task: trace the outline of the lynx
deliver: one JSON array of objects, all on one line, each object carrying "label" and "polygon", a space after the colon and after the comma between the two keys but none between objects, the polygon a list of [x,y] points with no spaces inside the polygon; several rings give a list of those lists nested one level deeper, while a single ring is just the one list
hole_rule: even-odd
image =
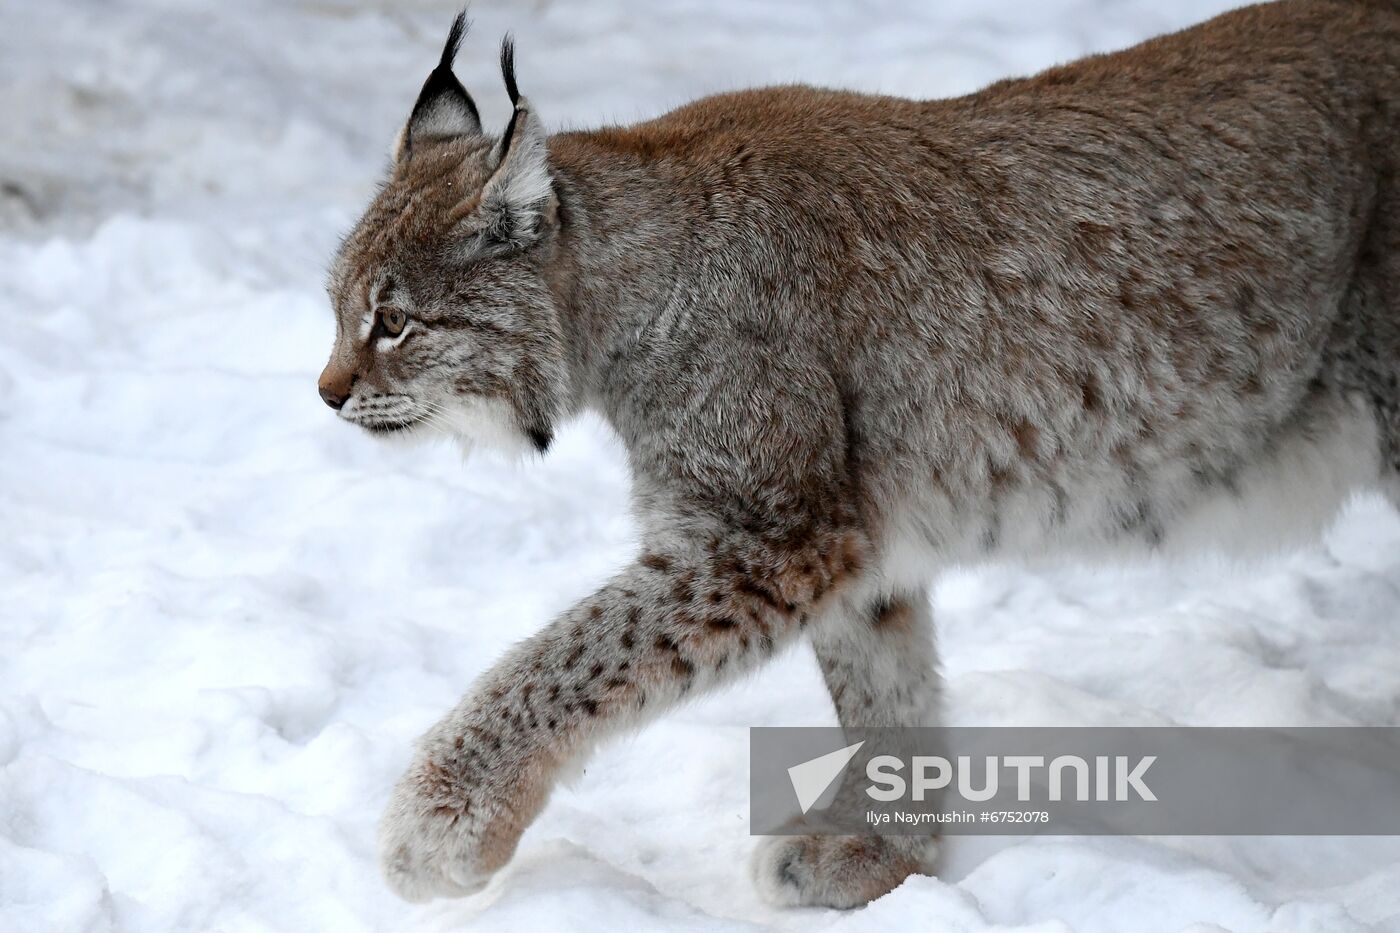
[{"label": "lynx", "polygon": [[[930,724],[940,705],[928,587],[940,569],[994,559],[1278,548],[1317,534],[1356,489],[1400,494],[1400,0],[1287,0],[1237,10],[1185,31],[950,100],[919,101],[794,86],[719,94],[638,125],[550,135],[517,83],[509,39],[500,63],[513,112],[501,136],[490,135],[451,68],[465,29],[459,16],[396,144],[389,177],[339,251],[329,280],[338,331],[318,390],[340,417],[378,436],[451,438],[544,454],[562,421],[586,409],[599,413],[625,444],[642,544],[634,563],[501,659],[423,739],[381,822],[382,867],[392,888],[409,900],[474,893],[507,863],[557,781],[598,743],[757,668],[804,637],[814,649],[842,725]],[[761,892],[779,905],[857,906],[934,867],[936,839],[812,836],[765,839],[752,867]]]}]

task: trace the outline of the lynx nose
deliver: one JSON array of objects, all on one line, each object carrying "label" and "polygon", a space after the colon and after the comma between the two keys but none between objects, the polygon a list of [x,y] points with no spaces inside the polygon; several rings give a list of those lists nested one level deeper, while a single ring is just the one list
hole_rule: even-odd
[{"label": "lynx nose", "polygon": [[343,406],[349,395],[341,394],[337,394],[323,385],[318,388],[320,396],[325,403],[333,409],[340,410]]},{"label": "lynx nose", "polygon": [[340,410],[348,399],[356,379],[355,374],[349,371],[337,370],[328,365],[321,375],[318,384],[319,395],[326,404],[335,410]]}]

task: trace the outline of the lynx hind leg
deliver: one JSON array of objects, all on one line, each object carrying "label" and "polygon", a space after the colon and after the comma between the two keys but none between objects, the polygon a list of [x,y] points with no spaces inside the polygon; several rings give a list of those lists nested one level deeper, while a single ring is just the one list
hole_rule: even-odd
[{"label": "lynx hind leg", "polygon": [[[812,631],[813,645],[841,724],[847,727],[878,727],[932,725],[937,714],[940,687],[935,658],[930,607],[925,594],[906,594],[853,607],[843,606],[838,617],[826,619]],[[938,846],[931,836],[870,836],[803,835],[769,837],[760,844],[753,862],[754,881],[763,897],[778,906],[858,907],[891,891],[912,874],[932,874]]]}]

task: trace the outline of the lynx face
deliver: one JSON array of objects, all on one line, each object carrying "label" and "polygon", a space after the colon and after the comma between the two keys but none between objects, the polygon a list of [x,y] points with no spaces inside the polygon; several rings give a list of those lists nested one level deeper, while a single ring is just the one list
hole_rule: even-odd
[{"label": "lynx face", "polygon": [[340,248],[331,270],[329,290],[336,317],[336,342],[319,382],[320,396],[345,419],[379,436],[449,436],[468,446],[481,443],[513,450],[548,447],[562,403],[564,374],[558,319],[543,273],[555,226],[555,205],[541,126],[515,91],[508,46],[503,60],[516,111],[504,136],[498,139],[483,134],[474,105],[449,70],[456,43],[450,41],[442,62],[430,76],[397,145],[391,176]]}]

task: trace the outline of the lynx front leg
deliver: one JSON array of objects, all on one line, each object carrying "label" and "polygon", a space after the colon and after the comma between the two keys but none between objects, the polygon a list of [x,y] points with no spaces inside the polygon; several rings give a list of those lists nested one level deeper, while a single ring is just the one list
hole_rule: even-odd
[{"label": "lynx front leg", "polygon": [[[939,690],[929,605],[925,594],[900,596],[856,607],[841,607],[842,616],[828,619],[812,630],[813,644],[841,724],[847,727],[932,726],[937,712]],[[767,839],[755,853],[754,870],[757,886],[767,899],[780,906],[812,905],[845,908],[859,906],[890,891],[913,873],[931,873],[937,845],[930,837],[805,835]]]},{"label": "lynx front leg", "polygon": [[386,878],[400,895],[412,900],[477,891],[512,856],[520,835],[544,805],[559,770],[579,761],[593,741],[663,711],[680,698],[753,669],[804,628],[859,570],[863,543],[859,535],[838,530],[805,531],[772,543],[738,532],[712,534],[698,542],[651,550],[604,588],[521,645],[482,678],[470,694],[422,739],[416,760],[398,785],[380,828],[381,855]]}]

